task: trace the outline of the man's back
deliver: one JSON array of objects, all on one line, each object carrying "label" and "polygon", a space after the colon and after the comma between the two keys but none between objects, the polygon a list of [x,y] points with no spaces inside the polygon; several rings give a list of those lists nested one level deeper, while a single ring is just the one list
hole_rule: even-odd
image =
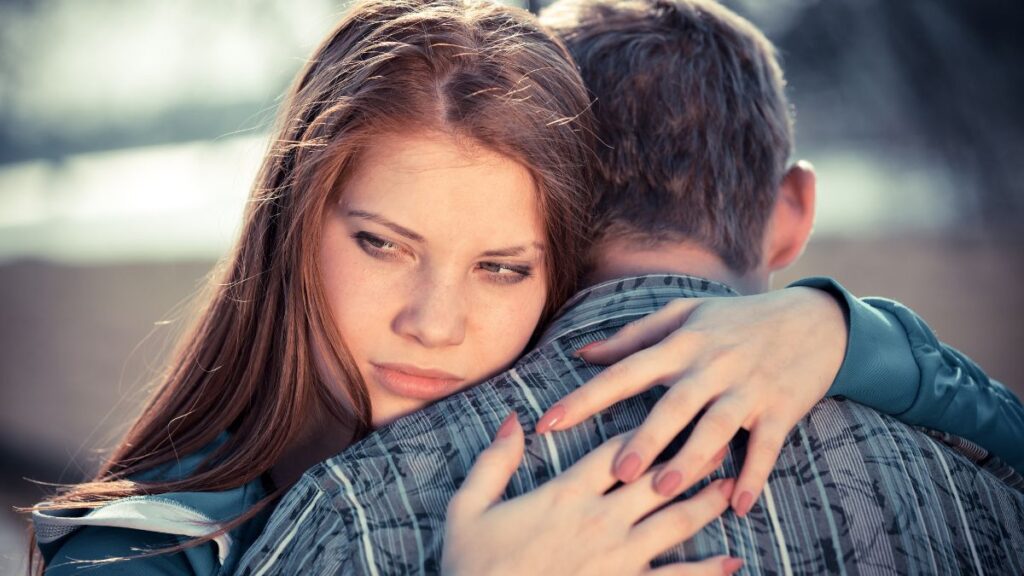
[{"label": "man's back", "polygon": [[[815,407],[790,435],[759,504],[744,519],[729,513],[659,559],[659,563],[727,554],[744,558],[750,572],[765,574],[818,573],[876,574],[881,573],[1024,573],[1024,494],[1009,487],[959,453],[921,433],[851,401],[827,400]],[[599,370],[573,357],[572,351],[588,342],[606,337],[627,323],[659,308],[673,298],[733,294],[727,287],[706,280],[666,275],[617,280],[593,287],[574,299],[535,349],[509,371],[477,387],[447,399],[380,430],[347,451],[311,469],[280,503],[262,536],[242,560],[240,573],[431,573],[439,571],[446,506],[479,452],[489,444],[502,416],[515,408],[526,423],[534,422],[545,409]],[[525,461],[508,487],[507,498],[526,492],[554,476],[606,439],[639,425],[660,393],[654,392],[623,402],[571,430],[542,436],[528,434]],[[743,460],[744,438],[731,443],[729,456],[715,475],[735,476]]]}]

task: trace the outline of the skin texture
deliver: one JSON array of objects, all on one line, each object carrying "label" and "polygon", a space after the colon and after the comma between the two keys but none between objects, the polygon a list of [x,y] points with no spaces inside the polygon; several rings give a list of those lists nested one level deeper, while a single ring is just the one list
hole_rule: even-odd
[{"label": "skin texture", "polygon": [[373,426],[380,426],[504,370],[521,354],[537,324],[545,303],[544,230],[534,183],[527,169],[512,159],[438,132],[379,136],[360,157],[337,202],[325,217],[321,249],[321,271],[336,325],[366,383],[372,404]]}]

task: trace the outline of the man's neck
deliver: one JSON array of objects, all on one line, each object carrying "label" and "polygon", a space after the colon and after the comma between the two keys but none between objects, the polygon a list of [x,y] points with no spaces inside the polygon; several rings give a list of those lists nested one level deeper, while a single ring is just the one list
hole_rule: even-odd
[{"label": "man's neck", "polygon": [[769,289],[769,279],[754,273],[739,275],[728,268],[716,254],[695,244],[686,242],[664,242],[652,245],[613,241],[605,241],[595,249],[592,269],[587,278],[588,285],[623,277],[650,274],[679,274],[699,277],[725,284],[743,294],[759,293]]}]

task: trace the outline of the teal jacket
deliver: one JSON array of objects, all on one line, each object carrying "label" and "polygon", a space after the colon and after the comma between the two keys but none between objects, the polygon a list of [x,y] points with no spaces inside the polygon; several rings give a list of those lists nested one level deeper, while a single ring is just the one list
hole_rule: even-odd
[{"label": "teal jacket", "polygon": [[895,417],[905,423],[955,435],[975,443],[996,456],[1019,473],[1024,474],[1024,408],[1018,398],[998,381],[991,379],[966,355],[940,342],[925,322],[910,309],[897,302],[882,298],[857,298],[831,278],[816,277],[798,281],[790,285],[818,288],[832,294],[845,309],[849,330],[846,356],[827,395],[845,397]]},{"label": "teal jacket", "polygon": [[[896,302],[882,299],[857,299],[836,282],[827,278],[809,278],[792,284],[825,290],[843,306],[850,331],[845,359],[828,395],[845,397],[894,416],[907,423],[958,435],[983,447],[1024,473],[1024,451],[1019,446],[1019,439],[1024,437],[1024,405],[1000,384],[988,378],[969,358],[938,341],[928,326],[910,310]],[[178,553],[100,564],[94,561],[115,557],[131,557],[145,550],[177,545],[217,529],[218,524],[239,515],[268,493],[258,480],[225,492],[163,494],[119,500],[96,510],[35,513],[33,517],[48,576],[130,574],[136,575],[230,574],[248,545],[259,535],[269,512],[258,516],[219,539]],[[151,474],[149,480],[187,477],[215,445]]]},{"label": "teal jacket", "polygon": [[[269,510],[210,542],[172,554],[160,554],[138,559],[97,564],[96,560],[134,557],[146,551],[180,545],[190,540],[219,530],[221,524],[242,514],[269,493],[260,479],[230,490],[217,492],[182,492],[124,498],[97,509],[65,510],[33,513],[38,545],[44,559],[47,576],[72,574],[91,575],[125,574],[134,575],[230,574],[244,551],[259,534],[269,514]],[[187,477],[227,438],[223,435],[207,447],[176,462],[150,471],[135,478],[140,481],[170,481]]]}]

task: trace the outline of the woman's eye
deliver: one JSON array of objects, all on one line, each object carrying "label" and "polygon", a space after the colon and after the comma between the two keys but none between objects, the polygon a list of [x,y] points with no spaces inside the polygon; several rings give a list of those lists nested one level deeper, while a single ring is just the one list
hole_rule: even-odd
[{"label": "woman's eye", "polygon": [[520,282],[531,276],[533,270],[528,266],[523,266],[490,262],[482,262],[478,266],[487,273],[493,281],[505,284],[512,284]]},{"label": "woman's eye", "polygon": [[358,232],[353,237],[359,246],[368,254],[375,257],[383,259],[393,259],[398,258],[401,254],[401,250],[399,246],[392,242],[378,236],[365,232]]}]

